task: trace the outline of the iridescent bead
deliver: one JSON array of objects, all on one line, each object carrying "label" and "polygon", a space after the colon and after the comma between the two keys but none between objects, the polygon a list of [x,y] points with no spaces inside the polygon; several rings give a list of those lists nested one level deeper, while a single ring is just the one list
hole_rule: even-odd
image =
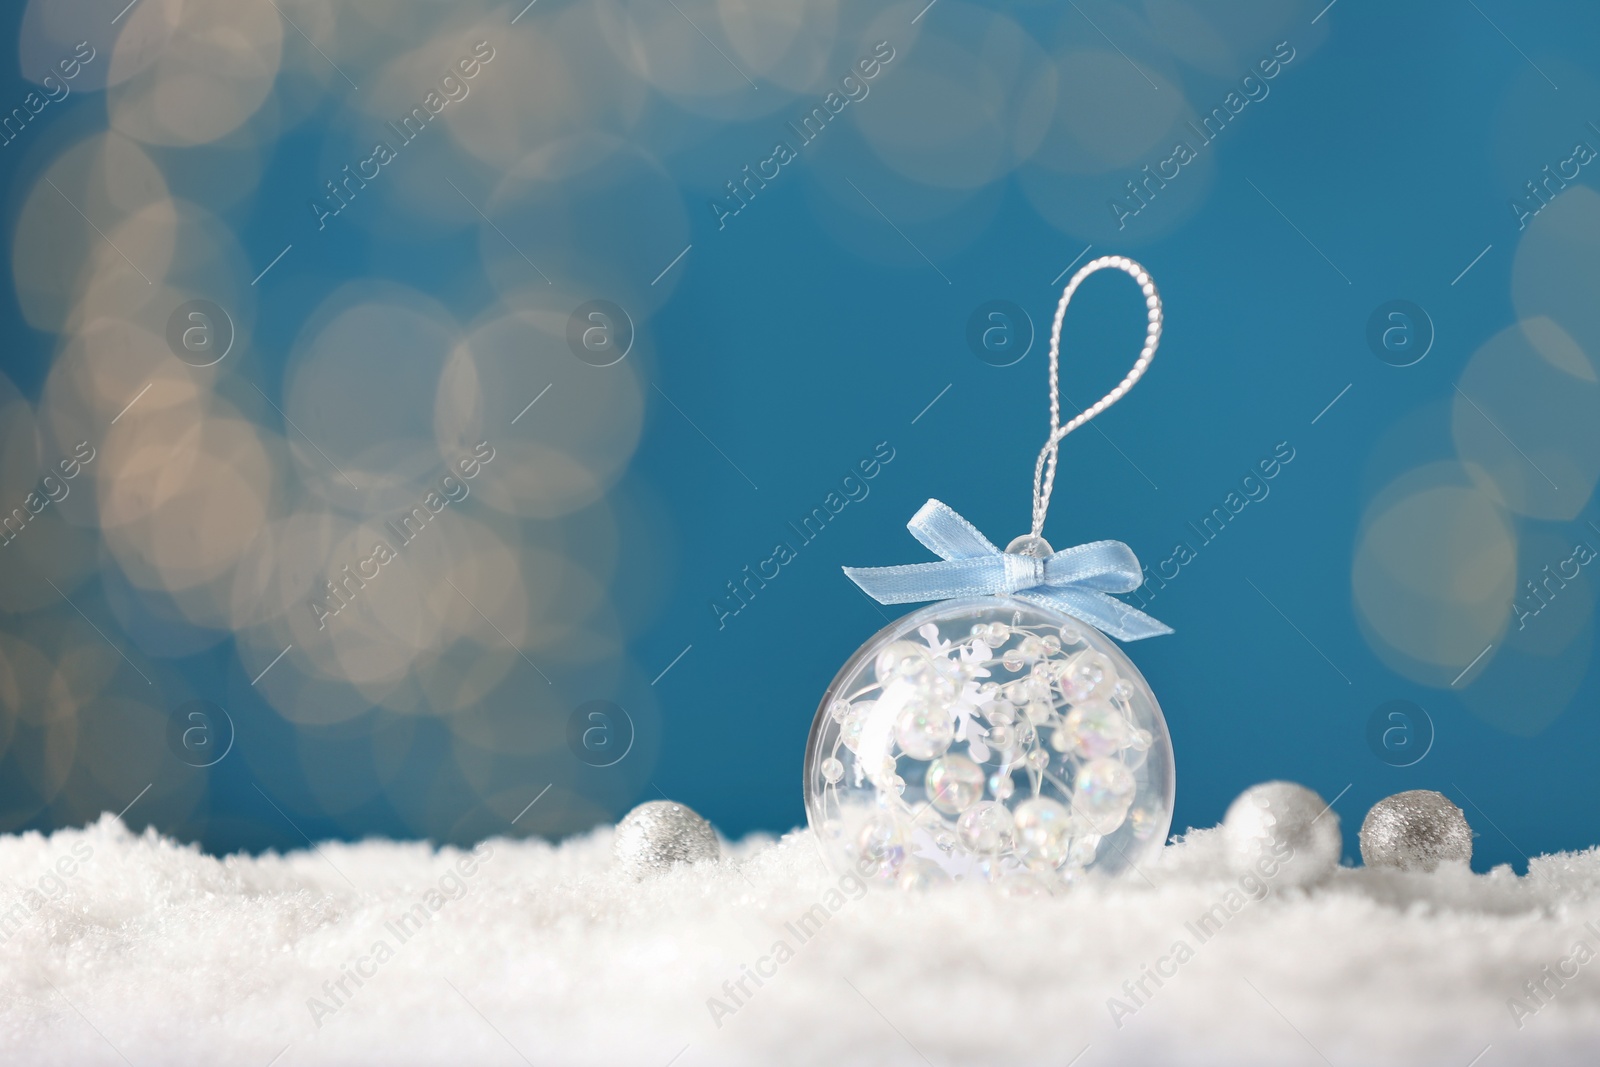
[{"label": "iridescent bead", "polygon": [[[977,865],[979,871],[983,879],[991,883],[997,883],[1009,869],[1015,869],[1017,865],[1014,859],[1008,853],[992,853],[980,856]],[[1006,812],[1006,820],[1009,834],[1011,825],[1009,812]]]},{"label": "iridescent bead", "polygon": [[840,732],[840,737],[846,748],[853,752],[859,751],[868,716],[859,710],[850,714],[842,725]]},{"label": "iridescent bead", "polygon": [[957,831],[963,846],[970,851],[981,854],[992,854],[1010,850],[1014,840],[1012,815],[1003,805],[992,801],[981,801],[964,812],[957,822]]},{"label": "iridescent bead", "polygon": [[899,889],[912,891],[925,890],[936,884],[950,882],[950,875],[936,863],[923,859],[913,858],[902,867],[895,880]]},{"label": "iridescent bead", "polygon": [[1068,702],[1075,704],[1106,696],[1118,679],[1113,664],[1105,655],[1091,650],[1085,650],[1074,655],[1059,678],[1061,689]]},{"label": "iridescent bead", "polygon": [[1096,832],[1106,835],[1122,823],[1136,788],[1134,776],[1121,761],[1114,758],[1101,758],[1089,761],[1080,768],[1075,781],[1074,806],[1089,822]]},{"label": "iridescent bead", "polygon": [[906,842],[904,834],[892,816],[885,814],[877,814],[865,821],[857,837],[857,852],[869,875],[892,876],[902,865],[906,856]]},{"label": "iridescent bead", "polygon": [[892,642],[879,651],[875,659],[875,671],[878,682],[885,686],[900,678],[913,678],[923,673],[929,665],[927,649],[915,643],[905,640]]},{"label": "iridescent bead", "polygon": [[942,706],[924,701],[913,700],[902,709],[896,721],[895,736],[903,752],[916,759],[931,759],[945,752],[953,739],[954,725],[951,716]]},{"label": "iridescent bead", "polygon": [[925,789],[934,808],[943,813],[954,815],[967,810],[982,797],[985,781],[983,770],[969,758],[956,754],[950,754],[929,763],[925,778]]},{"label": "iridescent bead", "polygon": [[976,679],[977,666],[964,661],[951,661],[951,667],[944,675],[958,686],[962,686]]},{"label": "iridescent bead", "polygon": [[1075,750],[1082,755],[1091,759],[1108,756],[1120,750],[1128,741],[1128,727],[1120,713],[1108,704],[1100,701],[1092,701],[1074,707],[1066,716],[1064,727],[1072,739]]},{"label": "iridescent bead", "polygon": [[949,677],[942,675],[938,675],[926,680],[924,691],[928,698],[942,705],[947,705],[954,701],[959,691],[959,685]]},{"label": "iridescent bead", "polygon": [[[1137,670],[1116,645],[1074,618],[1021,601],[997,600],[922,609],[858,652],[822,699],[808,746],[814,754],[805,779],[806,808],[829,864],[841,875],[848,869],[890,891],[946,877],[1026,891],[1060,892],[1068,885],[1124,875],[1130,863],[1144,865],[1160,848],[1171,818],[1170,748],[1159,709]],[[1113,835],[1098,849],[1096,828]]]},{"label": "iridescent bead", "polygon": [[1083,868],[1093,862],[1101,836],[1093,833],[1079,835],[1073,839],[1067,851],[1066,862],[1069,866]]},{"label": "iridescent bead", "polygon": [[1156,815],[1150,810],[1144,807],[1137,807],[1132,810],[1128,816],[1127,821],[1131,828],[1136,839],[1141,840],[1147,840],[1155,830],[1156,822]]},{"label": "iridescent bead", "polygon": [[1070,812],[1063,804],[1045,797],[1034,797],[1024,801],[1016,807],[1014,817],[1018,847],[1024,861],[1029,867],[1037,869],[1054,869],[1065,859],[1070,842],[1069,836],[1072,823]]}]

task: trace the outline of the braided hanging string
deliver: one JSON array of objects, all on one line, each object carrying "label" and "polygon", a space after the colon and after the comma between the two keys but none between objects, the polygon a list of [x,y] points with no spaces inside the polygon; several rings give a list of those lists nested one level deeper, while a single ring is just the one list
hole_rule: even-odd
[{"label": "braided hanging string", "polygon": [[[1125,257],[1105,256],[1089,262],[1076,273],[1063,291],[1053,322],[1049,351],[1050,435],[1037,460],[1033,486],[1032,536],[1041,537],[1053,489],[1059,444],[1066,436],[1120,400],[1146,372],[1159,344],[1162,327],[1162,305],[1157,291],[1149,275],[1139,263]],[[1119,269],[1130,275],[1139,285],[1145,297],[1148,314],[1147,336],[1139,357],[1125,378],[1100,400],[1063,425],[1060,421],[1059,385],[1059,345],[1064,315],[1077,288],[1089,274],[1108,268]]]}]

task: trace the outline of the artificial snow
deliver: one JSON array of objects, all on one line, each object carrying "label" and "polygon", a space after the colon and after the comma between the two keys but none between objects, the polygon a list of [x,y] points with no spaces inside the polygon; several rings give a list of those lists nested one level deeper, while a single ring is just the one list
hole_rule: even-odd
[{"label": "artificial snow", "polygon": [[1600,1049],[1600,854],[1600,850],[1535,858],[1525,878],[1509,870],[1415,874],[1344,868],[1311,891],[1275,888],[1225,872],[1216,831],[1195,832],[1124,881],[1039,900],[963,886],[918,894],[865,892],[826,871],[807,832],[728,845],[723,859],[635,883],[612,868],[609,828],[560,844],[497,839],[468,851],[402,843],[324,844],[309,852],[214,858],[149,832],[136,837],[109,815],[87,829],[0,837],[0,1062],[61,1065],[572,1064],[663,1066],[786,1064],[1182,1065],[1593,1064]]}]

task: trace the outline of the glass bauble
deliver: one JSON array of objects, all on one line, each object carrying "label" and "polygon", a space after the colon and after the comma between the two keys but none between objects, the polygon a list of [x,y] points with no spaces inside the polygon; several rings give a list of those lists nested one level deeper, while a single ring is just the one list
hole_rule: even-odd
[{"label": "glass bauble", "polygon": [[1115,877],[1132,871],[1159,850],[1170,828],[1175,791],[1174,757],[1162,712],[1144,677],[1116,644],[1089,624],[1029,601],[990,596],[940,602],[907,615],[877,634],[844,665],[823,697],[808,740],[803,780],[808,819],[831,869],[877,884],[913,888],[950,880],[990,882],[1028,892],[1062,890],[1088,876]]}]

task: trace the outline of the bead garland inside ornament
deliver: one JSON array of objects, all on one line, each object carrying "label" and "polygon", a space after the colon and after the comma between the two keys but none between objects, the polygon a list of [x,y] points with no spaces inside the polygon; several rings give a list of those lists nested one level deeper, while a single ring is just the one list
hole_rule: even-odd
[{"label": "bead garland inside ornament", "polygon": [[[833,871],[907,889],[951,881],[982,881],[1027,894],[1059,891],[1092,874],[1114,877],[1137,867],[1162,847],[1170,827],[1175,793],[1174,755],[1161,709],[1142,675],[1111,638],[1128,641],[1172,632],[1161,623],[1108,594],[1132,591],[1143,581],[1134,552],[1118,541],[1098,541],[1055,552],[1042,536],[1061,439],[1123,397],[1149,366],[1161,336],[1161,305],[1150,277],[1136,262],[1115,256],[1096,259],[1078,271],[1061,295],[1050,342],[1050,434],[1035,463],[1032,530],[1002,550],[948,506],[931,499],[909,522],[910,531],[940,562],[844,570],[867,594],[885,605],[936,601],[881,630],[844,665],[824,695],[810,733],[803,772],[808,821]],[[1104,398],[1063,425],[1060,418],[1058,382],[1059,341],[1064,311],[1084,277],[1107,267],[1123,270],[1139,283],[1149,309],[1146,342],[1131,371]]]},{"label": "bead garland inside ornament", "polygon": [[890,884],[924,884],[930,881],[1037,879],[1049,889],[1069,884],[1091,869],[1113,876],[1142,863],[1162,846],[1170,827],[1175,791],[1174,759],[1166,725],[1155,697],[1139,671],[1112,641],[1080,620],[1026,600],[989,596],[941,602],[907,616],[880,632],[851,658],[826,692],[811,730],[806,759],[805,792],[808,816],[832,870]]}]

